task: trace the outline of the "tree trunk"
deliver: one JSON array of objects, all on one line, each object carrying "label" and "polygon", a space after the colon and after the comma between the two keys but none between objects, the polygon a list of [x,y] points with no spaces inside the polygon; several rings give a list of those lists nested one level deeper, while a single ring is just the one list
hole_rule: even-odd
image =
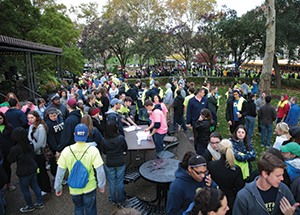
[{"label": "tree trunk", "polygon": [[276,81],[276,88],[280,89],[281,87],[281,79],[280,70],[277,58],[275,54],[274,53],[273,66],[275,71]]},{"label": "tree trunk", "polygon": [[260,91],[265,91],[268,96],[270,93],[270,89],[272,70],[273,62],[275,47],[275,9],[274,0],[266,0],[266,6],[268,9],[267,14],[266,33],[266,45],[265,54],[263,62],[263,68],[261,77],[260,82],[258,88],[258,93],[262,92]]}]

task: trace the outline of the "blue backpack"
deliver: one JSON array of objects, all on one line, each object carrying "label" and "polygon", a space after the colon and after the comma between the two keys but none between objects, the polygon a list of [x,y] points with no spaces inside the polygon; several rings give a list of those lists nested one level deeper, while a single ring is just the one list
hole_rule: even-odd
[{"label": "blue backpack", "polygon": [[89,175],[88,171],[81,161],[82,157],[83,157],[90,146],[88,146],[86,150],[84,152],[79,160],[77,159],[70,146],[68,147],[75,158],[77,160],[75,164],[74,164],[69,177],[68,180],[68,184],[71,188],[76,189],[80,189],[85,188],[87,184],[89,181]]}]

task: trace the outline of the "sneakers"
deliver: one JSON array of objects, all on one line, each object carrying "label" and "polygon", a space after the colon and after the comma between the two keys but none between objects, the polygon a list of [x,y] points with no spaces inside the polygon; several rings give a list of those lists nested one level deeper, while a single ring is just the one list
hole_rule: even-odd
[{"label": "sneakers", "polygon": [[16,189],[15,186],[10,183],[8,183],[7,185],[6,183],[6,188],[10,191],[12,191]]},{"label": "sneakers", "polygon": [[41,190],[41,195],[44,196],[50,193],[42,191]]},{"label": "sneakers", "polygon": [[29,207],[27,204],[25,207],[20,208],[20,212],[24,213],[29,212],[31,212],[35,210],[35,207],[33,206]]},{"label": "sneakers", "polygon": [[34,207],[38,209],[44,208],[45,205],[42,203],[40,204],[36,203],[35,202]]},{"label": "sneakers", "polygon": [[51,167],[52,166],[48,163],[46,167],[46,171],[47,169],[49,171]]},{"label": "sneakers", "polygon": [[108,197],[108,199],[112,204],[116,204],[116,202],[113,202],[111,199],[111,197]]},{"label": "sneakers", "polygon": [[192,137],[190,137],[189,140],[193,142],[194,142],[194,138]]}]

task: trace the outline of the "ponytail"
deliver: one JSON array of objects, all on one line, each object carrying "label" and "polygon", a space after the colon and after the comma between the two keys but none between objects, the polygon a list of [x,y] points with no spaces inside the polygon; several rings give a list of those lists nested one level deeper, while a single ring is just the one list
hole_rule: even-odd
[{"label": "ponytail", "polygon": [[235,167],[234,160],[234,156],[233,147],[231,141],[227,139],[223,139],[219,144],[219,149],[221,156],[225,157],[227,167]]}]

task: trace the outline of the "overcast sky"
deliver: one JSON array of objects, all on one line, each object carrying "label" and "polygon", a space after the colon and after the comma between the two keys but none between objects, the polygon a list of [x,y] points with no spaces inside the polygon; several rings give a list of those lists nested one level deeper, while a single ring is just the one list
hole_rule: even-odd
[{"label": "overcast sky", "polygon": [[[242,0],[217,0],[218,8],[219,9],[220,9],[222,5],[227,5],[228,8],[234,9],[237,11],[238,15],[239,16],[256,7],[256,6],[260,6],[264,1],[265,0],[246,0],[248,1]],[[108,1],[104,0],[98,0],[100,1],[94,0],[57,0],[58,3],[62,3],[66,5],[69,8],[71,4],[74,6],[76,6],[83,2],[86,3],[90,1],[93,2],[97,2],[99,6],[99,14],[102,10],[102,6]]]}]

